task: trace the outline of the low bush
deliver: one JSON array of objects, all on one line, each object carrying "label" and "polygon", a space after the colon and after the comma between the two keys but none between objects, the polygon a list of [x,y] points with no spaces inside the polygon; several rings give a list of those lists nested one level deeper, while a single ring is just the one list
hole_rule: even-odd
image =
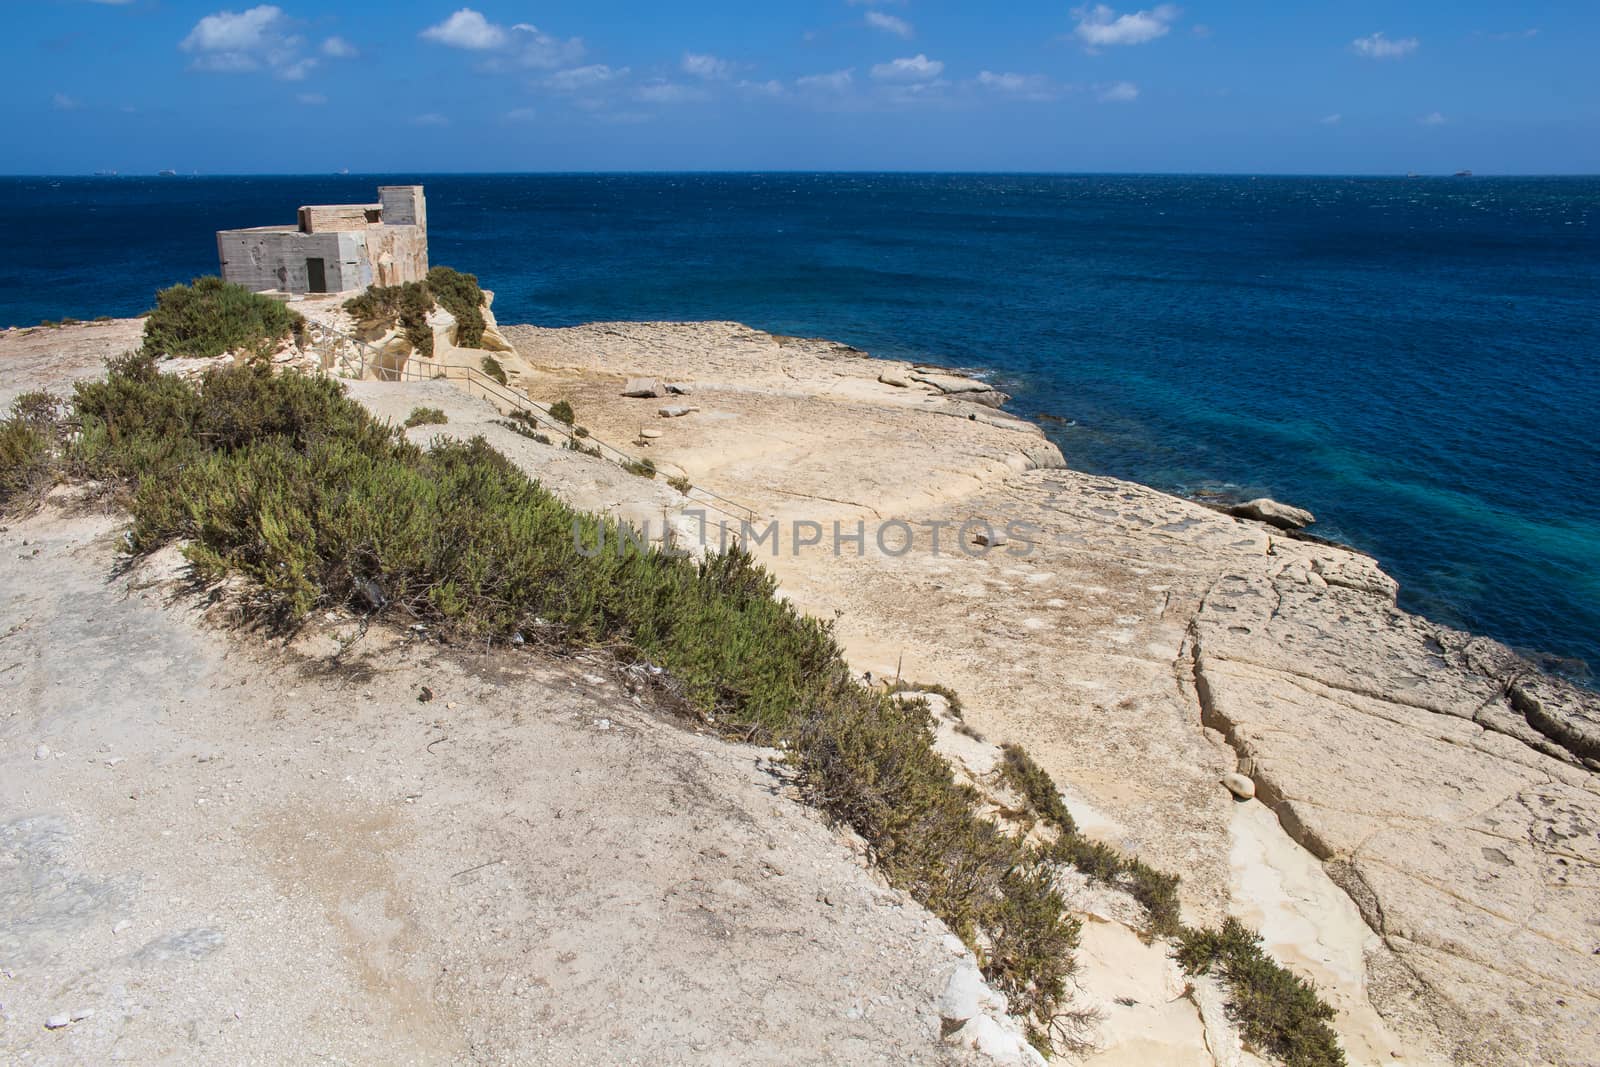
[{"label": "low bush", "polygon": [[414,408],[407,417],[404,424],[408,428],[425,425],[448,424],[448,419],[445,413],[439,408],[419,406]]},{"label": "low bush", "polygon": [[412,348],[423,358],[431,358],[433,354],[433,332],[426,319],[436,304],[426,283],[411,282],[393,286],[373,286],[345,303],[345,309],[361,323],[363,328],[384,330],[397,327],[401,329]]},{"label": "low bush", "polygon": [[934,693],[944,698],[951,714],[958,719],[963,717],[964,707],[957,693],[949,687],[940,683],[925,683],[900,680],[893,683],[889,690],[894,693],[919,692]]},{"label": "low bush", "polygon": [[646,458],[625,461],[621,465],[626,472],[640,476],[653,479],[657,471],[652,459]]},{"label": "low bush", "polygon": [[29,510],[56,480],[60,454],[61,438],[59,427],[61,401],[51,394],[35,392],[22,395],[14,400],[8,417],[0,419],[0,513]]},{"label": "low bush", "polygon": [[548,414],[557,421],[570,426],[575,422],[575,413],[570,403],[564,399],[557,401],[550,406]]},{"label": "low bush", "polygon": [[254,356],[270,355],[284,339],[303,326],[303,319],[281,302],[210,276],[195,279],[191,285],[176,285],[158,292],[156,306],[145,323],[143,350],[146,355],[207,358],[231,352]]},{"label": "low bush", "polygon": [[1159,936],[1174,936],[1182,928],[1178,894],[1179,878],[1159,871],[1135,857],[1129,858],[1110,846],[1083,837],[1049,774],[1018,744],[1003,745],[1002,779],[1021,795],[1032,813],[1054,829],[1057,835],[1049,850],[1052,859],[1072,866],[1090,878],[1114,885],[1132,895],[1146,910],[1151,932]]},{"label": "low bush", "polygon": [[425,282],[439,304],[455,318],[458,324],[456,344],[465,348],[479,348],[487,325],[482,310],[484,295],[475,275],[460,272],[444,266],[430,268]]},{"label": "low bush", "polygon": [[1216,970],[1229,990],[1229,1015],[1238,1022],[1246,1041],[1292,1067],[1344,1067],[1346,1060],[1330,1022],[1337,1013],[1319,997],[1313,984],[1283,968],[1264,953],[1259,936],[1231,916],[1217,931],[1184,929],[1180,935],[1177,959],[1185,972],[1194,976]]},{"label": "low bush", "polygon": [[503,367],[493,356],[484,355],[480,364],[482,372],[503,386],[508,384],[508,379]]},{"label": "low bush", "polygon": [[667,484],[677,491],[682,494],[687,495],[692,487],[690,480],[685,476],[675,476],[667,479]]}]

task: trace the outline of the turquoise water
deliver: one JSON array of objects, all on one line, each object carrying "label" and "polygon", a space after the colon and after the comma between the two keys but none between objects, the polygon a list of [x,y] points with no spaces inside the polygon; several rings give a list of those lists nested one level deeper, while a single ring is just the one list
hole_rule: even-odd
[{"label": "turquoise water", "polygon": [[[568,324],[601,319],[734,319],[779,332],[831,337],[880,354],[982,369],[1016,397],[1012,410],[1067,419],[1044,424],[1074,466],[1186,493],[1276,497],[1314,510],[1318,532],[1372,552],[1401,581],[1403,606],[1533,651],[1600,664],[1600,450],[1593,427],[1600,413],[1600,180],[754,174],[750,175],[393,176],[427,182],[434,261],[477,272],[496,291],[500,321]],[[368,200],[380,178],[0,179],[0,220],[12,241],[0,271],[0,324],[140,311],[159,285],[215,269],[214,229],[291,220],[298,204]]]}]

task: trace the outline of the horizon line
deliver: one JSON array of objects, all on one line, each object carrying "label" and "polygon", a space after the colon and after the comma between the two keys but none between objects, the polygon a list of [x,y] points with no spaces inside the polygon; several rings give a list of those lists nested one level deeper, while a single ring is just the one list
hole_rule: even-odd
[{"label": "horizon line", "polygon": [[1245,178],[1600,178],[1600,172],[1578,171],[1519,172],[1501,171],[1479,172],[1464,168],[1459,171],[1379,171],[1361,172],[1309,171],[1081,170],[981,169],[903,169],[887,168],[808,169],[796,168],[758,169],[720,168],[710,169],[472,170],[403,171],[399,170],[345,171],[228,171],[177,173],[103,170],[50,173],[0,172],[0,179],[125,178],[366,178],[407,174],[422,177],[503,177],[789,175],[1004,176],[1041,177],[1194,177]]}]

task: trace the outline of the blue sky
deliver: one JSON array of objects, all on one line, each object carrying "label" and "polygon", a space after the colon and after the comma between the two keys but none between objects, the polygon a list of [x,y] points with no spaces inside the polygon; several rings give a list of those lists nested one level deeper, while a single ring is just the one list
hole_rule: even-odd
[{"label": "blue sky", "polygon": [[1397,172],[1600,173],[1600,2],[1491,3],[1479,1],[1276,3],[1203,0],[1177,5],[837,0],[761,4],[648,0],[454,0],[283,0],[266,6],[204,0],[12,0],[11,31],[0,45],[8,107],[0,123],[5,173],[155,172],[254,173],[747,169],[840,169],[1390,173]]}]

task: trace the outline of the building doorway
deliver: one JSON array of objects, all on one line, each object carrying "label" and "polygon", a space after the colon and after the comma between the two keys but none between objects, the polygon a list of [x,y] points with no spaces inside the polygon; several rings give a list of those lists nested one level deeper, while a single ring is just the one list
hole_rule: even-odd
[{"label": "building doorway", "polygon": [[325,271],[325,260],[321,258],[307,258],[306,263],[308,282],[308,291],[312,293],[324,293],[328,292]]}]

